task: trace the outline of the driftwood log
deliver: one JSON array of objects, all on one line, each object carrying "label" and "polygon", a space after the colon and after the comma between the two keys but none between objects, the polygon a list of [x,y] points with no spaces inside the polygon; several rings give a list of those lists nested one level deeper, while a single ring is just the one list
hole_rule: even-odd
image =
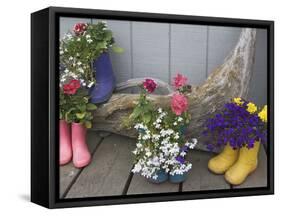
[{"label": "driftwood log", "polygon": [[[189,96],[189,111],[192,117],[189,128],[189,133],[190,137],[196,137],[200,139],[200,135],[202,131],[202,126],[204,122],[209,116],[222,108],[224,104],[231,98],[236,97],[242,97],[247,98],[254,60],[256,36],[256,29],[244,28],[241,32],[239,39],[235,47],[225,59],[223,64],[216,68],[202,85],[198,86],[192,88],[192,92]],[[122,119],[130,114],[139,96],[138,94],[122,93],[117,93],[121,90],[137,86],[143,82],[144,78],[139,79],[132,79],[118,85],[115,92],[111,98],[107,103],[100,105],[94,114],[94,125],[93,130],[99,130],[111,132],[131,137],[136,137],[136,131],[133,129],[128,130],[122,126]],[[168,107],[170,104],[170,100],[173,90],[168,84],[158,79],[154,79],[162,89],[166,89],[167,93],[166,95],[150,95],[149,98],[156,106],[163,107]],[[204,150],[205,146],[200,141],[196,148]]]}]

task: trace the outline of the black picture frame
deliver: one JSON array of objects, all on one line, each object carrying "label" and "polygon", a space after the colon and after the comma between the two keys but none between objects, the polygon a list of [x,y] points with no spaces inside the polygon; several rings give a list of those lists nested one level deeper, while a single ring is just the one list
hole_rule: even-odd
[{"label": "black picture frame", "polygon": [[[214,198],[274,194],[274,21],[240,19],[220,18],[211,17],[142,13],[104,10],[82,9],[54,7],[50,7],[31,14],[31,157],[31,201],[48,208],[55,208],[117,204],[164,201]],[[59,185],[58,181],[59,173],[59,166],[57,162],[59,157],[58,150],[58,118],[59,82],[57,70],[58,66],[59,58],[57,54],[59,45],[59,16],[68,17],[98,18],[107,19],[162,22],[163,23],[171,22],[176,23],[243,27],[262,28],[267,29],[267,62],[268,82],[267,86],[269,118],[268,123],[268,149],[267,147],[268,162],[267,166],[268,174],[267,178],[268,186],[261,188],[254,188],[201,191],[173,193],[151,194],[117,196],[67,199],[59,199]]]}]

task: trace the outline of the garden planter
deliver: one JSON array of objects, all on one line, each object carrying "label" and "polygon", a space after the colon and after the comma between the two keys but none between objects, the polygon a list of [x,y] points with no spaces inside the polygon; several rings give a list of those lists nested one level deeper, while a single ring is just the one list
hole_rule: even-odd
[{"label": "garden planter", "polygon": [[255,171],[258,165],[258,156],[260,147],[260,143],[259,141],[255,141],[254,145],[252,148],[248,148],[245,146],[239,149],[239,156],[235,164],[226,171],[225,176],[226,181],[233,185],[238,185],[242,184],[251,173]]},{"label": "garden planter", "polygon": [[157,179],[149,178],[148,177],[148,181],[152,183],[159,184],[167,181],[169,177],[168,178],[168,173],[164,172],[166,171],[162,169],[156,172],[157,176],[158,175]]},{"label": "garden planter", "polygon": [[187,173],[189,172],[186,172],[182,174],[175,174],[173,175],[169,174],[169,181],[172,183],[180,183],[185,181],[187,177]]},{"label": "garden planter", "polygon": [[91,159],[91,155],[88,146],[86,142],[86,131],[87,133],[85,126],[79,123],[72,123],[72,139],[73,159],[73,163],[75,167],[80,168],[87,166],[90,163]]},{"label": "garden planter", "polygon": [[111,96],[116,84],[116,80],[114,75],[110,58],[108,52],[103,52],[93,63],[93,67],[95,71],[95,76],[96,82],[94,86],[90,89],[91,103],[96,103],[94,104],[106,102]]},{"label": "garden planter", "polygon": [[59,134],[60,138],[59,142],[60,146],[60,165],[64,165],[68,163],[69,163],[72,158],[72,154],[71,139],[71,134],[69,124],[64,120],[60,120],[59,123]]}]

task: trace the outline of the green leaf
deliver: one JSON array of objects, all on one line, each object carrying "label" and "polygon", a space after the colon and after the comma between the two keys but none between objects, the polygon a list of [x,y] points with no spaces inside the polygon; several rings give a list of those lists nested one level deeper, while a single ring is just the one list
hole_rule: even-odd
[{"label": "green leaf", "polygon": [[77,107],[80,111],[81,112],[85,112],[87,107],[85,104],[79,104],[81,105],[77,105]]},{"label": "green leaf", "polygon": [[135,119],[141,114],[142,110],[143,109],[139,106],[135,107],[132,113],[129,118],[131,119]]},{"label": "green leaf", "polygon": [[87,110],[92,111],[97,109],[97,106],[94,104],[90,103],[88,104],[87,105]]},{"label": "green leaf", "polygon": [[115,53],[119,53],[120,54],[124,52],[124,49],[115,45],[114,46],[113,44],[112,49]]},{"label": "green leaf", "polygon": [[151,121],[151,113],[147,112],[148,113],[144,113],[143,118],[144,123],[147,124]]},{"label": "green leaf", "polygon": [[84,118],[86,113],[85,112],[83,113],[76,113],[76,117],[79,119],[83,119]]},{"label": "green leaf", "polygon": [[85,124],[86,129],[87,128],[91,128],[92,127],[92,123],[90,121],[86,121]]}]

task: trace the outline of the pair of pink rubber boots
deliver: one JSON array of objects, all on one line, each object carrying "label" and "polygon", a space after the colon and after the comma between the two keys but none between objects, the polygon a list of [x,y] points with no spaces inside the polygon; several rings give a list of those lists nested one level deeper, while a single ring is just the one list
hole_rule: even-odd
[{"label": "pair of pink rubber boots", "polygon": [[70,129],[70,125],[65,121],[61,119],[59,124],[60,130],[60,165],[64,165],[68,163],[72,160],[75,167],[80,168],[87,166],[90,163],[91,159],[91,155],[89,151],[88,146],[86,142],[86,129],[82,124],[78,123],[72,123]]}]

